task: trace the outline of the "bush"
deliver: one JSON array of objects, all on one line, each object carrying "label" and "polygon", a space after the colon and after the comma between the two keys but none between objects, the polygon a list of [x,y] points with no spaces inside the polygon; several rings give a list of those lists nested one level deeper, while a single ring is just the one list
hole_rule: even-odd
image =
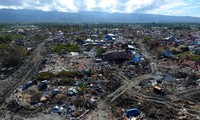
[{"label": "bush", "polygon": [[48,80],[55,77],[55,75],[51,72],[43,72],[39,73],[36,77],[37,80]]},{"label": "bush", "polygon": [[86,73],[86,75],[90,77],[91,75],[92,77],[93,73],[92,69],[89,69]]},{"label": "bush", "polygon": [[15,44],[1,44],[0,42],[0,52],[1,50],[0,54],[1,58],[0,56],[0,61],[2,61],[2,65],[5,67],[15,67],[20,64],[25,57],[26,57],[27,53],[27,49],[25,47],[19,46]]},{"label": "bush", "polygon": [[101,57],[102,55],[102,54],[106,52],[106,49],[104,48],[98,48],[97,50],[96,57]]},{"label": "bush", "polygon": [[148,43],[150,41],[150,37],[148,36],[144,36],[143,39],[145,43]]},{"label": "bush", "polygon": [[64,70],[60,72],[57,74],[57,77],[72,77],[73,78],[77,76],[77,72],[73,71],[64,71]]},{"label": "bush", "polygon": [[200,59],[200,55],[196,55],[190,52],[191,51],[186,51],[188,52],[185,52],[181,54],[177,55],[177,57],[183,58],[187,58],[191,60],[195,60],[193,61],[198,60]]},{"label": "bush", "polygon": [[8,43],[12,41],[10,40],[12,40],[10,35],[2,35],[4,36],[0,36],[0,43]]},{"label": "bush", "polygon": [[69,86],[73,85],[74,81],[75,80],[71,78],[67,78],[65,79],[61,79],[61,82],[66,85],[70,85]]},{"label": "bush", "polygon": [[79,93],[81,95],[85,94],[84,93],[87,89],[87,85],[85,84],[80,84],[79,86],[81,90]]},{"label": "bush", "polygon": [[77,72],[77,77],[79,78],[83,78],[84,77],[84,73],[82,72]]},{"label": "bush", "polygon": [[6,49],[4,48],[8,47],[8,45],[3,43],[0,43],[0,49]]},{"label": "bush", "polygon": [[12,57],[7,58],[3,60],[2,65],[5,67],[13,67],[17,66],[20,62],[21,61],[20,58],[14,57],[10,56]]},{"label": "bush", "polygon": [[64,50],[68,52],[80,52],[80,49],[78,45],[76,44],[66,43],[68,44],[57,44],[52,47],[55,52],[59,53],[63,50]]}]

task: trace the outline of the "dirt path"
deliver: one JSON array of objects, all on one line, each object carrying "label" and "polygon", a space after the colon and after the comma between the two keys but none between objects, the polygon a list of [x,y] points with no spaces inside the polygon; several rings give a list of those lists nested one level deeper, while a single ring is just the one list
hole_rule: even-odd
[{"label": "dirt path", "polygon": [[89,114],[88,115],[86,119],[89,120],[113,120],[114,118],[110,109],[109,110],[109,106],[105,100],[100,100],[98,103],[97,108]]},{"label": "dirt path", "polygon": [[[128,90],[133,88],[131,87],[133,87],[139,84],[142,80],[150,78],[154,78],[156,76],[149,74],[145,74],[147,75],[144,75],[137,77],[132,80],[131,80],[126,77],[123,78],[127,78],[122,80],[126,81],[124,83],[124,85],[120,86],[117,90],[112,93],[108,95],[107,96],[108,100],[109,98],[111,103],[112,102],[126,92]],[[120,76],[124,76],[122,72],[121,74],[120,72],[118,73],[122,75]],[[128,84],[127,81],[130,81]]]}]

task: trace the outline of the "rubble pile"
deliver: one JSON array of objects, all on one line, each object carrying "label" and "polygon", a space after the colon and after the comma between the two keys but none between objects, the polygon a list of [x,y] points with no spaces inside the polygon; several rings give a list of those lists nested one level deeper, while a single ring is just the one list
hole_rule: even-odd
[{"label": "rubble pile", "polygon": [[[181,30],[175,31],[161,27],[153,27],[149,29],[144,28],[139,25],[131,25],[125,27],[113,29],[109,28],[100,28],[72,31],[64,32],[61,30],[49,31],[49,39],[45,40],[42,44],[48,52],[36,53],[39,57],[34,58],[36,61],[26,68],[33,67],[23,78],[18,77],[23,80],[12,89],[14,89],[10,96],[6,99],[5,105],[3,111],[7,110],[14,114],[21,116],[25,119],[31,117],[36,118],[40,117],[45,119],[53,116],[60,119],[151,119],[197,119],[200,114],[199,99],[200,72],[196,52],[193,53],[194,49],[188,50],[189,46],[199,46],[194,43],[188,44],[190,38],[177,35]],[[185,41],[180,41],[177,39],[185,39]],[[167,36],[176,35],[173,37],[167,37]],[[27,74],[36,72],[36,74]],[[193,41],[197,41],[195,38]]]}]

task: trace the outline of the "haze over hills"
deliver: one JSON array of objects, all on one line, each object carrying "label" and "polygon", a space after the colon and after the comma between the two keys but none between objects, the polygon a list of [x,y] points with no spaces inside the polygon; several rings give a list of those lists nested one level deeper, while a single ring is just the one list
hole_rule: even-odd
[{"label": "haze over hills", "polygon": [[0,22],[96,22],[105,22],[124,23],[141,23],[154,22],[158,23],[165,22],[183,22],[187,23],[192,22],[196,22],[200,23],[200,18],[196,17],[182,16],[169,16],[161,15],[143,14],[133,13],[129,14],[125,13],[110,13],[93,11],[89,12],[67,13],[63,12],[59,12],[51,11],[53,12],[48,12],[37,10],[28,10],[24,9],[22,10],[4,9],[0,9]]}]

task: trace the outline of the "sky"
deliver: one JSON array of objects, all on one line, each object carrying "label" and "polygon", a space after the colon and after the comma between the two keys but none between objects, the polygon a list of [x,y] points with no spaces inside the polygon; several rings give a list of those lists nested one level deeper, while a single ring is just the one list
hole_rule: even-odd
[{"label": "sky", "polygon": [[166,15],[185,16],[191,16],[200,17],[200,0],[0,0],[0,9],[29,9],[34,10],[51,11],[70,12],[91,11],[99,11],[113,13],[135,13],[156,14]]}]

